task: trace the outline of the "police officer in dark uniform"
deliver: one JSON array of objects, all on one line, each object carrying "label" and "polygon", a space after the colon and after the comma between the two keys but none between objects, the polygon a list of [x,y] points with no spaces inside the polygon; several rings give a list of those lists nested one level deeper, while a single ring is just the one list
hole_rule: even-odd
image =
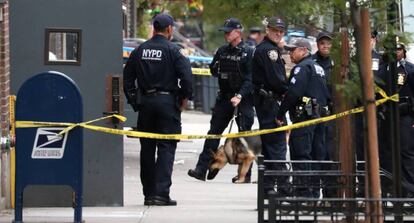
[{"label": "police officer in dark uniform", "polygon": [[[328,33],[324,32],[320,32],[316,39],[318,51],[312,55],[312,59],[324,69],[326,79],[329,92],[329,96],[328,100],[329,110],[332,111],[333,106],[332,95],[331,74],[334,64],[333,60],[330,57],[330,51],[332,47],[332,36]],[[316,149],[322,149],[321,151],[313,150],[311,154],[313,160],[334,160],[333,148],[334,144],[334,120],[329,122],[325,123],[325,147],[313,147]],[[334,191],[332,186],[323,188],[324,197],[331,197],[335,195],[335,191]],[[312,169],[323,169],[328,170],[331,168],[328,166],[314,164]],[[320,180],[324,181],[323,185],[332,185],[331,179],[327,178],[323,178]],[[320,194],[319,190],[313,190],[314,197],[318,198]],[[320,179],[316,179],[317,181]]]},{"label": "police officer in dark uniform", "polygon": [[[297,65],[291,71],[289,79],[290,84],[287,92],[280,106],[277,116],[276,122],[281,126],[284,122],[285,112],[289,111],[290,117],[293,123],[295,123],[327,115],[327,101],[329,97],[329,92],[327,86],[325,74],[323,68],[312,60],[310,53],[311,49],[310,43],[304,39],[300,39],[290,45],[286,45],[285,49],[289,51],[291,60]],[[325,127],[324,123],[314,125],[292,130],[290,135],[289,144],[291,160],[312,160],[311,152],[314,150],[321,151],[324,147],[324,141]],[[312,190],[309,185],[308,179],[304,178],[293,180],[297,183],[296,196],[313,197]],[[310,170],[310,165],[306,164],[296,164],[292,167],[297,170]]]},{"label": "police officer in dark uniform", "polygon": [[[219,86],[219,90],[212,116],[210,123],[210,129],[207,134],[222,134],[225,129],[233,117],[235,109],[237,108],[237,116],[236,121],[240,132],[250,130],[254,120],[254,115],[252,98],[251,71],[251,61],[253,49],[245,45],[242,39],[242,26],[239,20],[234,18],[230,18],[225,21],[224,27],[218,29],[224,32],[225,39],[228,43],[218,49],[210,65],[210,70],[213,76],[218,78]],[[200,155],[195,169],[189,169],[188,175],[199,180],[205,181],[209,162],[211,161],[211,151],[216,151],[220,141],[219,139],[206,139],[202,152]],[[244,182],[240,182],[237,178],[233,178],[233,182],[238,183],[245,183],[250,182],[251,168],[247,174]],[[209,175],[209,179],[213,179],[215,175]]]},{"label": "police officer in dark uniform", "polygon": [[[152,38],[142,44],[132,52],[124,68],[124,91],[129,104],[132,106],[135,111],[139,110],[138,125],[138,131],[167,134],[181,134],[181,111],[186,105],[187,101],[192,95],[192,73],[189,60],[180,53],[180,48],[170,42],[173,32],[173,18],[167,14],[160,14],[153,18],[153,26],[154,30]],[[140,138],[141,148],[140,154],[141,172],[140,176],[143,187],[143,191],[145,198],[144,204],[165,206],[176,205],[176,201],[171,199],[169,195],[172,182],[171,178],[177,142],[176,140],[163,140],[144,138]]]},{"label": "police officer in dark uniform", "polygon": [[247,45],[253,48],[255,48],[257,44],[259,44],[261,42],[262,38],[262,31],[260,27],[251,27],[249,31],[249,36],[247,37],[246,44]]},{"label": "police officer in dark uniform", "polygon": [[[286,27],[284,21],[277,17],[271,17],[267,19],[266,35],[261,43],[257,45],[254,54],[252,64],[254,96],[254,103],[259,124],[260,129],[272,129],[277,127],[275,121],[276,115],[279,109],[279,104],[282,98],[288,88],[286,76],[285,63],[281,55],[281,50],[278,46],[284,36]],[[286,160],[286,132],[278,132],[269,134],[261,135],[262,145],[262,153],[265,160]],[[289,194],[289,189],[286,184],[287,178],[272,179],[266,176],[264,186],[266,191],[273,190],[275,180],[278,181],[278,194],[281,196]],[[286,169],[286,165],[274,165],[267,163],[266,169]]]},{"label": "police officer in dark uniform", "polygon": [[[401,155],[402,184],[403,188],[404,196],[414,198],[414,65],[406,60],[406,46],[402,43],[398,43],[396,53],[397,61],[397,81],[399,97],[400,129]],[[379,73],[380,77],[385,80],[388,68],[387,66],[381,66]],[[392,167],[390,162],[385,168],[392,173]]]}]

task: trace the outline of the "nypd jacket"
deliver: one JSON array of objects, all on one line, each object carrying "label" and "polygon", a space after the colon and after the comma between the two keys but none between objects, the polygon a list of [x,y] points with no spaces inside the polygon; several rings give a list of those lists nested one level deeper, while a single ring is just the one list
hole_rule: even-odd
[{"label": "nypd jacket", "polygon": [[329,57],[325,57],[321,55],[319,51],[316,52],[316,53],[312,55],[312,59],[319,65],[324,69],[325,74],[325,78],[327,82],[328,88],[331,97],[332,93],[332,86],[330,82],[332,81],[331,78],[331,74],[334,64],[333,60],[328,56]]},{"label": "nypd jacket", "polygon": [[285,113],[289,110],[291,114],[295,112],[294,110],[295,106],[299,105],[303,96],[308,97],[316,100],[320,106],[326,106],[329,95],[328,89],[327,87],[325,74],[323,68],[312,60],[311,56],[307,56],[300,61],[291,71],[289,79],[290,83],[289,88],[280,106],[277,116],[277,120],[283,120]]},{"label": "nypd jacket", "polygon": [[192,94],[192,74],[190,62],[185,56],[180,53],[180,48],[176,45],[172,43],[165,37],[161,35],[156,35],[142,44],[132,52],[124,68],[123,76],[124,80],[124,91],[128,98],[129,92],[135,92],[138,90],[145,92],[151,90],[171,92],[182,98],[191,98]]},{"label": "nypd jacket", "polygon": [[285,93],[288,87],[286,77],[285,63],[281,57],[280,50],[276,43],[272,42],[268,37],[265,37],[263,41],[258,45],[257,45],[253,56],[252,67],[253,78],[252,82],[255,87],[262,87],[266,90],[270,90],[279,94],[282,95]]}]

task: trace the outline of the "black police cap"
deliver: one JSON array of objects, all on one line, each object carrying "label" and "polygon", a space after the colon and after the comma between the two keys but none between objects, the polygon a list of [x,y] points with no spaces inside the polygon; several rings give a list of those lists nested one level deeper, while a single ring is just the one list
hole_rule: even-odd
[{"label": "black police cap", "polygon": [[226,20],[225,21],[225,22],[223,26],[224,27],[219,28],[219,31],[230,32],[235,29],[242,29],[242,26],[239,20],[235,18],[230,18]]},{"label": "black police cap", "polygon": [[401,49],[405,50],[406,48],[405,44],[401,42],[400,42],[398,43],[397,43],[396,47],[397,49]]},{"label": "black police cap", "polygon": [[329,33],[325,32],[320,32],[317,37],[316,40],[318,43],[321,39],[325,38],[331,40],[332,40],[332,37]]},{"label": "black police cap", "polygon": [[153,20],[153,25],[155,28],[159,28],[162,29],[174,24],[174,20],[172,16],[168,14],[164,13],[163,13],[155,16]]},{"label": "black police cap", "polygon": [[378,32],[375,30],[371,32],[371,38],[377,38]]},{"label": "black police cap", "polygon": [[267,27],[272,28],[277,28],[282,29],[284,30],[286,26],[285,25],[284,21],[281,18],[273,16],[267,19]]},{"label": "black police cap", "polygon": [[249,30],[250,33],[259,33],[263,30],[259,27],[255,26],[256,27],[251,27]]}]

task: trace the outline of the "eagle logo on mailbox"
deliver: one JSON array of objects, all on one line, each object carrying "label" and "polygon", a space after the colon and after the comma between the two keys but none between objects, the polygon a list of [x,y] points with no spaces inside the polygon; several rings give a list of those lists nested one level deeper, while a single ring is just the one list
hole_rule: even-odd
[{"label": "eagle logo on mailbox", "polygon": [[67,138],[67,133],[60,135],[57,134],[65,128],[38,128],[36,134],[34,145],[32,152],[32,159],[61,159],[63,156]]}]

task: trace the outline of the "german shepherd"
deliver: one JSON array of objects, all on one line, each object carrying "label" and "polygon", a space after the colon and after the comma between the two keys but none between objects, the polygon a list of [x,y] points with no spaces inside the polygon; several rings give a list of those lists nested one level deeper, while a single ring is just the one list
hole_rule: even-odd
[{"label": "german shepherd", "polygon": [[238,171],[237,175],[234,179],[233,183],[246,183],[246,174],[252,162],[256,159],[256,155],[260,154],[262,145],[261,141],[260,136],[250,136],[252,137],[231,138],[227,138],[224,144],[219,147],[216,152],[212,152],[212,156],[213,158],[209,165],[209,172],[207,176],[207,180],[213,180],[220,170],[228,163],[231,164],[238,164]]}]

